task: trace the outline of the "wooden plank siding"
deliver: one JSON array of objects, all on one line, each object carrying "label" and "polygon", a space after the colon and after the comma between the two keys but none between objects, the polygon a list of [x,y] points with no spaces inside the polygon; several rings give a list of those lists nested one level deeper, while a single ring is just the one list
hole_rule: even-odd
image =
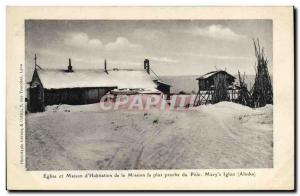
[{"label": "wooden plank siding", "polygon": [[96,88],[90,87],[92,88],[79,88],[59,89],[44,89],[44,99],[45,105],[67,104],[71,105],[75,105],[86,104],[95,103],[99,102],[102,97],[109,91],[115,88],[116,87],[102,87]]}]

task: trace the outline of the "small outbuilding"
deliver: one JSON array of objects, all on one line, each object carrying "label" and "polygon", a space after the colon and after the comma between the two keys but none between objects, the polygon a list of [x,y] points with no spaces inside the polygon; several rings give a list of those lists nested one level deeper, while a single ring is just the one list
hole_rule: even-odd
[{"label": "small outbuilding", "polygon": [[223,79],[226,81],[226,85],[228,86],[232,86],[235,81],[236,78],[230,74],[223,70],[219,71],[213,71],[205,74],[197,78],[196,80],[198,80],[199,90],[210,90],[215,89],[216,83],[217,85],[218,80]]},{"label": "small outbuilding", "polygon": [[235,82],[235,77],[223,70],[219,70],[217,71],[213,71],[205,74],[197,78],[198,82],[199,89],[196,97],[194,102],[194,106],[197,106],[203,104],[212,103],[216,103],[220,101],[226,101],[233,100],[237,98],[237,94]]},{"label": "small outbuilding", "polygon": [[165,94],[169,96],[170,95],[170,91],[171,85],[164,82],[158,79],[154,80],[153,80],[157,85],[157,89],[163,93],[164,94]]}]

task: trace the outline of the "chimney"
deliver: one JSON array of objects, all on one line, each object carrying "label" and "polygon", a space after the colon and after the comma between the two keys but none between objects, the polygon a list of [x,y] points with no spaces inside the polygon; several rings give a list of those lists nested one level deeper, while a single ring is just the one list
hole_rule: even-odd
[{"label": "chimney", "polygon": [[148,72],[146,73],[150,74],[150,66],[149,61],[150,60],[146,59],[144,61],[144,69]]},{"label": "chimney", "polygon": [[108,73],[107,70],[107,65],[106,60],[105,58],[104,65],[104,70],[107,74]]},{"label": "chimney", "polygon": [[68,70],[67,72],[73,72],[71,63],[71,59],[69,57],[69,61]]}]

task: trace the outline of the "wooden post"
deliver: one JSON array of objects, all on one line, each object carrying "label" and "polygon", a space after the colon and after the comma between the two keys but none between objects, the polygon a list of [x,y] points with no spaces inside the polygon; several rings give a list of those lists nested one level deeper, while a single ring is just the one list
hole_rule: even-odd
[{"label": "wooden post", "polygon": [[36,70],[37,62],[37,58],[36,53],[34,59],[35,68]]}]

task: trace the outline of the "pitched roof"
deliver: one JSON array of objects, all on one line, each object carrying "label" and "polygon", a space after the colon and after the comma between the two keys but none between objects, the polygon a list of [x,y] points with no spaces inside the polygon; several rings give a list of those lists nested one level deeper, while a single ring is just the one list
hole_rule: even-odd
[{"label": "pitched roof", "polygon": [[117,87],[118,89],[129,88],[135,89],[139,88],[144,89],[155,89],[156,85],[155,84],[147,73],[143,70],[121,70],[117,69],[113,70],[108,70],[108,74],[103,70],[75,70],[72,72],[67,72],[64,70],[39,69],[41,70],[37,70],[39,77],[44,88],[49,89],[77,88],[96,87]]},{"label": "pitched roof", "polygon": [[224,73],[233,78],[235,78],[235,77],[225,71],[221,70],[222,71],[212,71],[205,74],[197,78],[196,79],[196,80],[200,80],[209,78],[218,73]]}]

